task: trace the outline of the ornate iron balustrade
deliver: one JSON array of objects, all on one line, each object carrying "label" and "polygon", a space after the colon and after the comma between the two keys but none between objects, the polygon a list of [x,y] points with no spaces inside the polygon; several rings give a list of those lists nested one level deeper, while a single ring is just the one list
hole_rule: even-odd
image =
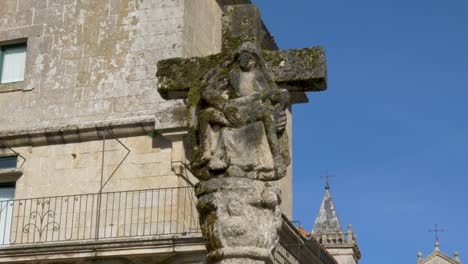
[{"label": "ornate iron balustrade", "polygon": [[100,193],[12,200],[0,201],[0,245],[10,245],[44,243],[122,238],[129,237],[186,235],[190,233],[200,233],[197,211],[195,205],[195,198],[192,187],[172,188]]}]

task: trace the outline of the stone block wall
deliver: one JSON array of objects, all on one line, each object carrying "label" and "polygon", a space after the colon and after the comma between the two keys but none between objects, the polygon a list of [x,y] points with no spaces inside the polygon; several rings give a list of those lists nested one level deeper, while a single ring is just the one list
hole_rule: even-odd
[{"label": "stone block wall", "polygon": [[184,57],[190,57],[205,56],[208,54],[213,54],[221,52],[222,24],[221,26],[222,11],[219,5],[216,1],[201,1],[185,0],[185,25],[184,32],[185,48]]},{"label": "stone block wall", "polygon": [[[163,116],[161,124],[157,122],[156,129],[177,127],[184,123],[175,119],[174,109],[180,109],[182,102],[163,100],[157,91],[156,65],[159,60],[175,57],[207,56],[221,51],[221,24],[222,10],[216,0],[53,0],[46,1],[18,0],[4,0],[0,9],[0,45],[14,41],[27,41],[27,60],[25,81],[12,84],[0,84],[0,113],[10,113],[0,116],[0,132],[25,131],[39,129],[58,130],[66,126],[118,121]],[[278,183],[283,191],[283,208],[286,215],[292,217],[292,191],[291,170],[287,178]],[[28,175],[25,171],[24,180],[34,183],[34,189],[17,190],[26,197],[39,196],[47,193],[43,178]],[[79,167],[67,172],[68,177],[84,174]],[[97,158],[88,153],[85,160],[77,158],[82,164]],[[96,190],[87,184],[78,186],[83,191]],[[64,169],[70,161],[62,157]],[[83,143],[84,148],[91,147],[92,143]],[[290,121],[287,132],[292,135]],[[52,150],[60,147],[51,145]],[[24,183],[18,182],[18,189]],[[43,157],[42,164],[47,163]],[[11,89],[12,85],[19,89]]]},{"label": "stone block wall", "polygon": [[274,263],[277,264],[300,264],[301,262],[296,258],[280,243],[277,248],[274,254]]},{"label": "stone block wall", "polygon": [[[81,142],[69,143],[50,141],[54,134],[79,128],[109,127],[134,124],[137,128],[142,120],[155,120],[155,116],[166,116],[156,123],[155,129],[172,129],[183,130],[184,122],[174,119],[173,113],[184,107],[182,101],[167,101],[162,99],[157,91],[156,66],[159,60],[175,57],[192,56],[204,56],[218,52],[221,45],[221,10],[216,0],[152,0],[2,0],[0,11],[0,45],[22,42],[27,42],[27,59],[24,81],[11,84],[0,84],[0,135],[5,136],[16,136],[28,138],[39,133],[45,136],[40,143],[13,144],[14,150],[27,160],[21,168],[23,175],[16,181],[15,200],[66,195],[94,194],[100,191],[102,170],[104,186],[102,192],[114,192],[186,186],[187,182],[173,171],[173,159],[178,157],[183,150],[173,147],[172,142],[139,134],[119,139],[130,151],[126,157],[128,151],[115,140],[106,140],[104,162],[102,160],[102,141],[95,136],[77,135]],[[184,192],[184,197],[169,198],[171,205],[164,209],[164,213],[185,210],[178,202],[190,199]],[[1,153],[11,153],[7,148],[0,148]]]},{"label": "stone block wall", "polygon": [[175,187],[185,185],[171,170],[172,147],[166,143],[160,144],[150,136],[139,136],[120,139],[124,146],[114,139],[105,140],[105,150],[103,156],[103,140],[98,140],[76,143],[14,148],[16,152],[20,153],[26,160],[22,168],[23,174],[16,183],[16,199],[79,194],[96,193],[100,191],[102,163],[104,165],[103,172],[104,192],[129,191],[134,190]]},{"label": "stone block wall", "polygon": [[0,45],[16,41],[27,41],[27,61],[25,81],[13,84],[0,84],[0,113],[11,113],[0,117],[2,131],[67,125],[88,122],[147,116],[169,109],[175,103],[162,100],[157,92],[156,65],[158,60],[187,55],[205,56],[219,50],[221,38],[220,21],[221,11],[215,0],[54,0],[43,1],[21,0],[4,0],[0,9]]},{"label": "stone block wall", "polygon": [[[55,132],[71,126],[90,127],[105,122],[106,126],[126,120],[139,119],[150,119],[156,116],[166,116],[156,121],[156,129],[180,128],[182,124],[173,110],[184,106],[182,101],[167,101],[162,99],[157,91],[156,65],[159,60],[175,57],[205,56],[219,52],[221,48],[221,9],[217,0],[2,0],[0,11],[0,45],[18,42],[27,42],[27,60],[24,81],[12,84],[0,84],[0,135],[14,135],[19,131],[27,137],[28,131],[42,131]],[[22,176],[16,183],[16,199],[62,195],[93,193],[99,192],[101,172],[102,140],[93,140],[76,143],[18,147],[14,149],[26,158]],[[104,192],[180,186],[187,183],[171,170],[171,156],[175,152],[170,145],[165,148],[153,147],[153,139],[147,136],[121,138],[121,141],[132,150],[127,158],[104,188]],[[126,154],[126,150],[114,140],[107,140],[104,167],[104,183]],[[292,216],[291,166],[287,178],[278,183],[283,191],[283,210],[286,215]],[[287,132],[292,135],[290,121]]]},{"label": "stone block wall", "polygon": [[340,248],[336,247],[338,248],[327,248],[327,250],[334,258],[338,264],[354,264],[358,263],[355,257],[355,252],[354,252],[352,247],[346,247]]}]

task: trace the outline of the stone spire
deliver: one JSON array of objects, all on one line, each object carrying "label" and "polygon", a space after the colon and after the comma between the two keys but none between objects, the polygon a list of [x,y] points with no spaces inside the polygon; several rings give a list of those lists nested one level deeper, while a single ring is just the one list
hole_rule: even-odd
[{"label": "stone spire", "polygon": [[314,225],[312,232],[312,234],[343,234],[343,233],[336,211],[333,200],[330,193],[330,187],[327,181],[325,189],[325,194]]},{"label": "stone spire", "polygon": [[338,264],[357,264],[359,259],[361,258],[361,255],[351,223],[348,226],[348,230],[345,234],[342,229],[330,191],[330,187],[328,181],[326,182],[325,193],[311,235],[316,241],[323,245],[326,250],[334,257]]}]

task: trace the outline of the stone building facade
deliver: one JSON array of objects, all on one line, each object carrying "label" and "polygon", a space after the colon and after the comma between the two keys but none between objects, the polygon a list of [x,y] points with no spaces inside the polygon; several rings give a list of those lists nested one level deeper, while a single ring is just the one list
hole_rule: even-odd
[{"label": "stone building facade", "polygon": [[[198,263],[204,260],[205,246],[200,233],[192,188],[196,181],[187,168],[187,132],[186,103],[183,99],[167,101],[157,92],[157,62],[167,58],[205,56],[219,52],[221,48],[223,5],[246,4],[250,1],[180,0],[43,0],[2,0],[0,11],[0,43],[3,78],[0,83],[0,231],[0,263],[83,263],[97,261],[101,263]],[[279,263],[336,263],[334,259],[313,240],[306,240],[290,223],[292,212],[292,174],[289,166],[287,177],[277,183],[283,191],[283,222],[280,245],[275,257]],[[25,74],[15,81],[6,80],[9,65],[21,66],[22,62]],[[264,46],[273,49],[278,48],[265,28]],[[296,102],[304,102],[304,93],[295,93]],[[290,120],[286,130],[292,128]]]}]

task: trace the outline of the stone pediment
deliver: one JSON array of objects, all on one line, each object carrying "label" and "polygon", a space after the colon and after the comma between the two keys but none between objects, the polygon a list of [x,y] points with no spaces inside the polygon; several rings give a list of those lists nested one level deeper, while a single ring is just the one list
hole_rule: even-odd
[{"label": "stone pediment", "polygon": [[458,262],[452,258],[439,251],[434,251],[432,254],[420,261],[418,261],[418,264],[460,264],[460,262]]}]

